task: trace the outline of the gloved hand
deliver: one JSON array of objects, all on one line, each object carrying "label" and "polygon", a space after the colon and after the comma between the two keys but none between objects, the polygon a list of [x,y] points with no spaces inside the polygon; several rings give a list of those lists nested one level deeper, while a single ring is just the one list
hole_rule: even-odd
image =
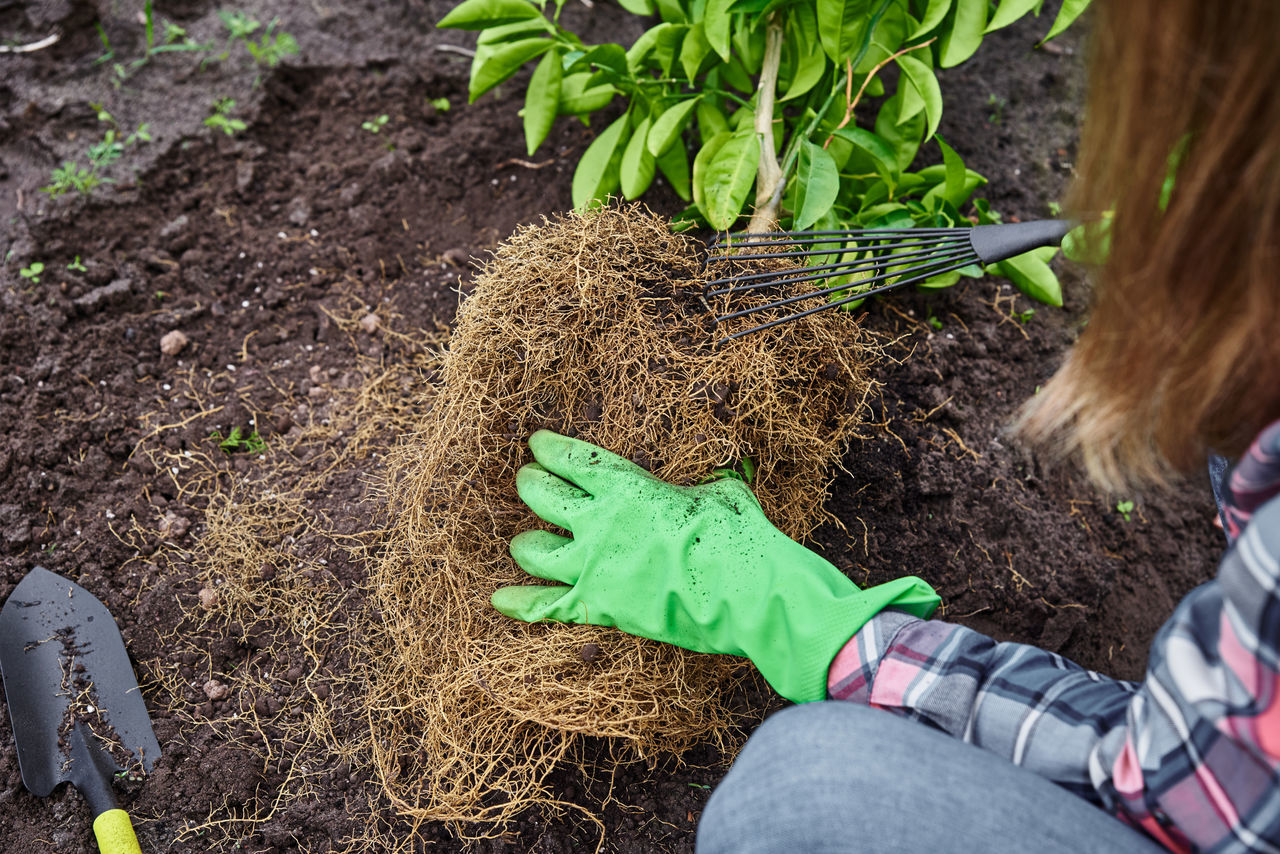
[{"label": "gloved hand", "polygon": [[780,695],[798,703],[825,699],[827,669],[838,651],[873,615],[890,605],[927,619],[940,599],[921,579],[906,577],[863,591],[826,560],[780,533],[766,518],[750,489],[739,480],[725,479],[689,488],[667,484],[627,460],[582,441],[539,430],[528,441],[536,461],[517,473],[518,494],[541,518],[572,533],[572,540],[544,530],[526,531],[512,539],[509,553],[526,572],[560,585],[503,587],[492,595],[491,602],[502,614],[526,621],[548,620],[616,627],[629,633],[699,651],[747,656]]}]

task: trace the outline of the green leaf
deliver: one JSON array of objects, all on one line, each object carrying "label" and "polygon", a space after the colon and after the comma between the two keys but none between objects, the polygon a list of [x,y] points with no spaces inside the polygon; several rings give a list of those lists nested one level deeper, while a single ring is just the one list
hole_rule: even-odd
[{"label": "green leaf", "polygon": [[961,271],[953,271],[935,276],[923,282],[917,283],[917,287],[923,289],[943,289],[955,285],[961,277]]},{"label": "green leaf", "polygon": [[547,137],[558,111],[562,78],[562,61],[558,50],[551,50],[544,55],[532,75],[526,95],[523,119],[528,154],[532,155]]},{"label": "green leaf", "polygon": [[827,68],[827,58],[819,44],[807,44],[805,46],[808,52],[797,54],[795,64],[795,70],[780,101],[786,101],[806,94],[820,81]]},{"label": "green leaf", "polygon": [[818,29],[822,46],[834,63],[841,64],[859,48],[865,35],[870,13],[870,0],[817,0]]},{"label": "green leaf", "polygon": [[572,184],[572,198],[575,209],[582,209],[593,200],[601,200],[617,187],[618,179],[617,156],[630,121],[630,116],[624,113],[604,130],[591,144],[584,153],[576,168]]},{"label": "green leaf", "polygon": [[944,164],[938,164],[922,170],[914,176],[919,181],[907,189],[909,183],[905,175],[900,192],[905,193],[918,189],[922,186],[930,186],[931,188],[922,201],[928,203],[930,199],[935,199],[939,202],[945,202],[953,207],[957,207],[970,197],[977,188],[988,183],[986,178],[975,171],[966,168],[964,172],[964,185],[958,196],[961,201],[957,203],[952,202],[946,195],[946,169]]},{"label": "green leaf", "polygon": [[469,101],[474,103],[476,99],[497,85],[513,76],[524,63],[548,51],[555,44],[551,39],[535,38],[502,45],[496,49],[482,50],[478,47],[472,65],[469,96]]},{"label": "green leaf", "polygon": [[668,73],[674,58],[674,48],[687,27],[670,23],[661,23],[643,33],[626,53],[628,71],[633,75],[640,69],[645,58],[652,54]]},{"label": "green leaf", "polygon": [[800,149],[796,175],[796,201],[792,227],[796,230],[805,230],[824,215],[833,205],[839,192],[840,180],[836,165],[829,153],[819,146],[807,140],[802,140]]},{"label": "green leaf", "polygon": [[1045,43],[1054,38],[1069,27],[1085,10],[1089,6],[1090,0],[1065,0],[1048,34],[1042,39],[1041,44]]},{"label": "green leaf", "polygon": [[655,171],[655,157],[648,151],[646,143],[651,122],[647,116],[635,129],[631,138],[626,147],[621,160],[620,171],[621,187],[624,197],[630,200],[636,199],[647,190],[653,179]]},{"label": "green leaf", "polygon": [[650,153],[656,157],[662,154],[678,141],[694,110],[698,104],[698,99],[692,98],[676,104],[663,112],[653,123],[647,138],[647,146]]},{"label": "green leaf", "polygon": [[910,35],[908,39],[912,40],[935,29],[945,18],[956,0],[929,0],[929,4],[922,19],[919,24]]},{"label": "green leaf", "polygon": [[655,11],[655,7],[652,0],[618,0],[619,4],[625,9],[635,15],[646,17],[653,15]]},{"label": "green leaf", "polygon": [[701,177],[703,202],[700,206],[709,223],[718,231],[728,230],[739,217],[755,179],[760,153],[760,142],[753,129],[744,129],[733,134],[720,148]]},{"label": "green leaf", "polygon": [[943,196],[957,207],[967,199],[968,195],[965,191],[967,174],[965,165],[961,157],[940,137],[936,137],[944,158],[945,178]]},{"label": "green leaf", "polygon": [[904,8],[905,4],[900,5],[895,1],[885,8],[867,42],[867,50],[861,61],[853,67],[858,80],[862,79],[878,65],[898,52],[905,44],[908,27],[915,22],[910,20]]},{"label": "green leaf", "polygon": [[690,170],[687,153],[683,144],[674,144],[666,152],[656,159],[657,165],[670,184],[672,188],[681,199],[687,202],[691,201],[691,193]]},{"label": "green leaf", "polygon": [[755,26],[758,20],[746,15],[735,15],[735,25],[732,29],[731,47],[746,73],[753,76],[760,73],[763,61],[765,42],[765,28]]},{"label": "green leaf", "polygon": [[544,18],[540,18],[514,22],[485,29],[479,36],[477,42],[477,47],[497,45],[501,43],[519,41],[545,34],[550,34],[555,31]]},{"label": "green leaf", "polygon": [[587,87],[589,80],[593,76],[592,72],[580,72],[562,77],[558,112],[562,115],[579,115],[593,112],[607,105],[619,91],[613,86],[608,84]]},{"label": "green leaf", "polygon": [[687,22],[687,16],[679,0],[656,0],[656,4],[661,18],[664,22],[682,24]]},{"label": "green leaf", "polygon": [[591,80],[591,72],[580,72],[576,74],[570,74],[561,81],[561,102],[559,102],[559,115],[580,115],[604,108],[619,91],[607,83],[599,86],[585,86]]},{"label": "green leaf", "polygon": [[733,0],[708,0],[705,17],[703,21],[706,40],[724,62],[728,62],[731,56],[730,45],[732,15],[729,10],[732,5]]},{"label": "green leaf", "polygon": [[[926,139],[934,137],[943,112],[943,102],[941,90],[935,74],[929,65],[910,55],[903,55],[896,60],[909,82],[908,91],[904,95],[904,113],[912,92],[919,101],[926,117],[927,127],[925,135]],[[903,121],[900,117],[899,124]]]},{"label": "green leaf", "polygon": [[470,30],[481,30],[499,25],[542,16],[537,7],[525,0],[465,0],[438,22],[437,27]]},{"label": "green leaf", "polygon": [[1050,267],[1031,252],[995,264],[988,268],[989,272],[1009,278],[1021,291],[1037,301],[1057,307],[1062,307],[1062,296],[1060,283]]},{"label": "green leaf", "polygon": [[700,136],[704,146],[713,138],[719,135],[730,131],[728,120],[718,106],[709,98],[702,98],[697,101],[696,113]]},{"label": "green leaf", "polygon": [[594,46],[576,58],[566,70],[571,73],[586,70],[590,70],[593,66],[610,71],[619,76],[625,78],[628,74],[627,52],[619,45],[608,43]]},{"label": "green leaf", "polygon": [[739,58],[735,55],[730,58],[729,62],[720,66],[719,70],[722,80],[740,92],[749,96],[755,92],[755,83],[750,75],[743,66]]},{"label": "green leaf", "polygon": [[900,170],[897,164],[897,155],[893,147],[886,140],[867,130],[855,127],[848,127],[835,131],[834,135],[849,142],[856,151],[860,151],[870,159],[876,172],[886,184],[896,185]]},{"label": "green leaf", "polygon": [[951,29],[943,34],[941,40],[941,68],[949,68],[955,66],[972,56],[981,43],[987,22],[988,0],[956,0],[955,18]]},{"label": "green leaf", "polygon": [[1001,0],[1000,5],[986,29],[984,34],[1000,29],[1011,24],[1033,10],[1043,0]]},{"label": "green leaf", "polygon": [[732,138],[733,134],[726,129],[709,137],[704,143],[694,160],[693,171],[692,192],[694,205],[703,211],[705,204],[705,200],[703,196],[703,188],[706,182],[705,178],[711,163],[724,145]]},{"label": "green leaf", "polygon": [[688,80],[695,80],[706,58],[711,52],[711,47],[706,36],[704,23],[700,20],[690,28],[682,43],[679,60]]},{"label": "green leaf", "polygon": [[899,172],[906,170],[914,159],[922,141],[926,123],[924,115],[919,115],[900,125],[897,120],[900,111],[901,91],[884,102],[877,116],[874,132],[894,148],[896,156],[896,165]]}]

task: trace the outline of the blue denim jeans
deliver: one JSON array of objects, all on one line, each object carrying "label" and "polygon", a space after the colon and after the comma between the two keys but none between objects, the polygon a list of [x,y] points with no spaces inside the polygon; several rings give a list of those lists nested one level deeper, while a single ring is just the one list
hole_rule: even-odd
[{"label": "blue denim jeans", "polygon": [[901,852],[981,852],[985,854],[1057,854],[1061,852],[1168,854],[1163,847],[1099,809],[1032,772],[919,723],[853,703],[830,701],[791,707],[770,717],[753,735],[705,807],[697,833],[698,854],[762,854],[766,852],[876,852],[882,854]]}]

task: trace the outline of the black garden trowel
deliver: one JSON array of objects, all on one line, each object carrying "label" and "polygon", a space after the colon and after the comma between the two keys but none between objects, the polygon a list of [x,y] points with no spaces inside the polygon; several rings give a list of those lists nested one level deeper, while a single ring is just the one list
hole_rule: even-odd
[{"label": "black garden trowel", "polygon": [[0,611],[0,667],[24,785],[34,794],[43,798],[62,782],[71,782],[85,798],[94,816],[94,832],[102,854],[141,854],[128,814],[117,807],[112,782],[117,775],[150,770],[161,753],[120,633],[111,614],[97,598],[69,580],[37,566],[17,586]]}]

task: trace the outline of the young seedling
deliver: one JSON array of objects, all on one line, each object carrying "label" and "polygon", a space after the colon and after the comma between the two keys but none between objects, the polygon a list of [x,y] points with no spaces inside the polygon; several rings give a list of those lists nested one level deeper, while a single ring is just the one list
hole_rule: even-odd
[{"label": "young seedling", "polygon": [[44,264],[37,261],[26,267],[20,269],[19,273],[21,277],[29,280],[34,284],[40,283],[40,276],[44,270]]},{"label": "young seedling", "polygon": [[1037,311],[1033,308],[1028,308],[1027,310],[1019,312],[1016,315],[1017,320],[1023,325],[1027,324]]},{"label": "young seedling", "polygon": [[103,176],[103,171],[122,157],[126,148],[152,140],[147,122],[140,123],[135,131],[125,135],[113,115],[100,104],[91,103],[98,120],[110,126],[101,140],[91,145],[87,152],[89,167],[81,166],[78,162],[69,160],[52,171],[50,184],[39,189],[55,198],[73,190],[87,196],[104,183],[114,183],[112,179]]},{"label": "young seedling", "polygon": [[219,442],[219,447],[229,455],[241,451],[252,454],[258,454],[265,450],[266,443],[255,429],[246,436],[241,428],[237,426],[232,428],[229,435],[224,438],[219,431],[214,430],[209,437]]},{"label": "young seedling", "polygon": [[272,33],[278,22],[277,18],[269,24],[260,41],[256,42],[247,38],[243,39],[245,46],[258,65],[273,68],[277,66],[286,55],[298,55],[299,51],[296,39],[289,32]]},{"label": "young seedling", "polygon": [[72,262],[68,263],[67,270],[77,272],[86,272],[87,268],[81,263],[80,256],[77,254]]},{"label": "young seedling", "polygon": [[[296,39],[286,31],[274,32],[279,20],[273,18],[258,41],[251,38],[262,27],[261,23],[239,10],[223,10],[218,13],[228,33],[225,47],[221,54],[213,58],[217,61],[225,61],[230,55],[233,46],[237,41],[242,43],[259,67],[275,68],[287,55],[295,55],[300,52]],[[254,80],[255,87],[260,81],[260,77]]]},{"label": "young seedling", "polygon": [[1117,502],[1116,509],[1122,516],[1125,522],[1131,521],[1131,515],[1135,508],[1135,503],[1130,500]]},{"label": "young seedling", "polygon": [[450,108],[450,103],[447,97],[437,97],[439,98],[430,99],[430,104],[439,112],[447,112]]},{"label": "young seedling", "polygon": [[229,115],[236,103],[234,99],[226,97],[216,99],[212,105],[213,113],[204,119],[203,124],[215,130],[220,130],[226,135],[231,136],[238,132],[245,130],[247,126],[245,122]]},{"label": "young seedling", "polygon": [[932,328],[939,331],[943,328],[943,324],[940,319],[933,315],[930,315],[927,319],[927,321]]},{"label": "young seedling", "polygon": [[1003,114],[1007,104],[1007,100],[992,93],[988,96],[987,105],[993,109],[988,116],[989,123],[999,126],[1003,121]]},{"label": "young seedling", "polygon": [[381,129],[387,125],[389,121],[389,116],[383,113],[374,119],[363,122],[361,127],[370,133],[375,134],[380,133]]}]

